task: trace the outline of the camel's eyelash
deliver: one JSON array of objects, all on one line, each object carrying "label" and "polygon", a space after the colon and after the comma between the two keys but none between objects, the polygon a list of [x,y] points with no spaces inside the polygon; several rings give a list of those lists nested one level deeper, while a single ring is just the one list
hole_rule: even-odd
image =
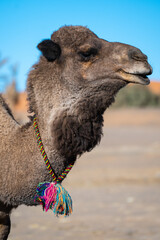
[{"label": "camel's eyelash", "polygon": [[77,53],[81,56],[82,60],[86,61],[90,59],[90,57],[97,55],[98,52],[97,49],[93,48],[91,48],[86,51],[81,51]]}]

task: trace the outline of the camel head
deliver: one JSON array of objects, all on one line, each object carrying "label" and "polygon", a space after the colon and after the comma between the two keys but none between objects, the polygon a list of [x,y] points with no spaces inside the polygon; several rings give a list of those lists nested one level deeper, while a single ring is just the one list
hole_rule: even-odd
[{"label": "camel head", "polygon": [[[52,108],[55,108],[74,105],[76,102],[80,104],[82,98],[90,100],[95,106],[100,108],[103,105],[101,113],[114,101],[114,97],[118,90],[130,83],[137,83],[145,85],[149,84],[149,80],[147,76],[152,73],[152,69],[147,60],[147,56],[143,54],[140,50],[132,46],[126,44],[115,42],[109,42],[100,38],[87,28],[79,26],[65,26],[52,34],[51,38],[43,41],[39,43],[38,48],[42,54],[38,63],[33,68],[29,76],[28,83],[28,91],[30,103],[30,107],[34,112],[47,111],[48,107],[48,115]],[[99,100],[99,106],[94,102]]]}]

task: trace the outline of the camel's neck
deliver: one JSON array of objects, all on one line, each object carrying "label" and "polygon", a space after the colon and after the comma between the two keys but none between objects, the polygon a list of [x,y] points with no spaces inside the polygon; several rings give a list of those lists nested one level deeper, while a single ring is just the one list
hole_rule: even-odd
[{"label": "camel's neck", "polygon": [[41,114],[38,115],[38,122],[40,126],[40,130],[43,141],[46,146],[50,152],[56,151],[61,156],[65,158],[65,162],[71,161],[75,160],[77,156],[83,153],[92,149],[100,142],[102,134],[103,118],[103,114],[106,109],[114,100],[114,96],[117,91],[117,88],[113,89],[107,83],[107,86],[104,85],[100,86],[95,85],[92,89],[86,88],[78,92],[78,96],[74,98],[67,100],[67,96],[64,104],[55,105],[52,109],[41,109]]},{"label": "camel's neck", "polygon": [[[100,142],[102,134],[103,118],[103,114],[106,108],[110,105],[114,98],[109,96],[107,97],[105,96],[103,91],[99,91],[96,96],[92,94],[88,95],[85,94],[73,101],[70,106],[65,105],[65,107],[54,108],[44,116],[41,115],[37,117],[38,122],[43,142],[47,151],[52,152],[56,151],[61,156],[66,159],[65,162],[75,161],[76,157],[87,151],[91,150]],[[52,158],[51,154],[49,157]]]},{"label": "camel's neck", "polygon": [[[86,105],[86,100],[83,101],[79,101],[71,106],[71,108],[65,107],[67,108],[59,108],[53,110],[52,114],[46,120],[46,124],[39,116],[38,119],[39,125],[42,138],[47,152],[56,152],[64,158],[66,163],[71,161],[75,161],[76,157],[87,151],[89,151],[97,145],[100,141],[102,134],[103,119],[102,114],[104,111],[104,107],[92,106],[89,107],[89,100]],[[95,105],[94,104],[91,100],[91,104]],[[51,154],[49,157],[52,158]]]}]

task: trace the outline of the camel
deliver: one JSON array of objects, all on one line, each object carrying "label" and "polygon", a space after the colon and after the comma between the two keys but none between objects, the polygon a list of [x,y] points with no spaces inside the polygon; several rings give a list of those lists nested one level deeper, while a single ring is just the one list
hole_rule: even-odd
[{"label": "camel", "polygon": [[[38,44],[38,48],[41,52],[40,60],[32,68],[28,76],[27,85],[27,89],[29,105],[29,111],[35,114],[37,119],[42,140],[52,167],[58,177],[62,173],[67,164],[75,162],[78,156],[81,156],[85,152],[91,151],[101,140],[103,123],[103,113],[114,101],[116,93],[129,83],[137,83],[145,85],[149,84],[149,80],[147,76],[152,73],[152,69],[147,60],[147,56],[142,53],[139,49],[129,45],[117,42],[109,42],[100,38],[86,27],[78,26],[65,26],[56,31],[51,35],[51,39],[44,40]],[[33,120],[32,116],[27,124],[21,125],[15,120],[11,111],[5,102],[1,95],[0,96],[0,188],[0,240],[7,240],[10,230],[10,218],[11,210],[22,204],[29,206],[37,205],[34,199],[38,182],[53,181],[47,170],[38,147],[33,126]]]}]

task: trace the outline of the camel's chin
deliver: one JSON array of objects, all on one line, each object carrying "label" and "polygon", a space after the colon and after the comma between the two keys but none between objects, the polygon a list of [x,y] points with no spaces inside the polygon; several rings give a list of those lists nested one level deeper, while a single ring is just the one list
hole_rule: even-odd
[{"label": "camel's chin", "polygon": [[119,73],[122,79],[127,82],[130,83],[134,83],[143,85],[147,85],[150,84],[150,81],[148,77],[146,76],[148,75],[143,74],[145,75],[141,74],[133,74],[122,71],[119,72],[121,73]]}]

